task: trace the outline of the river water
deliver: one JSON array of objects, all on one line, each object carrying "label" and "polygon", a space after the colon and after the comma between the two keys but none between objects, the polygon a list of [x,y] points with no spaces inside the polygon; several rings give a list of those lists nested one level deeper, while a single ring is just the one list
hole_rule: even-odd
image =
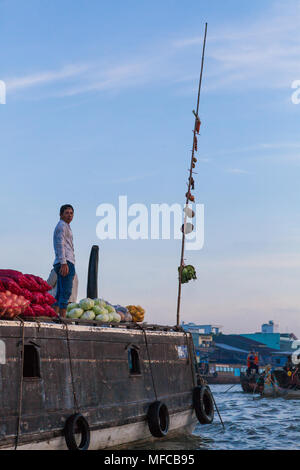
[{"label": "river water", "polygon": [[144,444],[137,444],[128,448],[132,449],[159,450],[198,450],[202,449],[213,450],[300,450],[300,400],[287,400],[283,398],[262,398],[258,395],[247,394],[242,391],[240,384],[236,384],[231,390],[226,393],[231,385],[214,385],[210,386],[225,426],[224,431],[216,411],[213,425],[197,425],[193,435],[185,436]]}]

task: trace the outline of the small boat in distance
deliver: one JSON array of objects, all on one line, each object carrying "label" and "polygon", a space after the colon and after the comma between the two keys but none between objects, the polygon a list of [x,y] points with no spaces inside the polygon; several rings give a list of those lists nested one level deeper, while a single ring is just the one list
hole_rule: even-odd
[{"label": "small boat in distance", "polygon": [[258,374],[256,373],[249,374],[245,373],[242,374],[240,379],[242,388],[245,393],[259,394],[263,397],[269,397],[276,398],[274,397],[292,398],[296,399],[300,398],[300,380],[298,367],[295,367],[292,371],[288,371],[283,368],[278,368],[272,369],[271,366],[266,366],[264,371]]},{"label": "small boat in distance", "polygon": [[[240,376],[243,370],[247,370],[244,366],[240,364],[210,363],[205,365],[209,366],[203,371],[202,377],[206,380],[208,384],[234,384],[240,382]],[[201,374],[201,367],[200,372]]]}]

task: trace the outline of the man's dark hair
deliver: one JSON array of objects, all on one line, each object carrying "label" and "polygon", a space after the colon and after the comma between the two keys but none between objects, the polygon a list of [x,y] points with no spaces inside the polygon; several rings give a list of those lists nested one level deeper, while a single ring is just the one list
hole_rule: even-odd
[{"label": "man's dark hair", "polygon": [[64,204],[66,205],[61,206],[60,211],[60,216],[62,216],[65,210],[69,208],[71,208],[73,211],[74,213],[74,209],[73,206],[69,204]]}]

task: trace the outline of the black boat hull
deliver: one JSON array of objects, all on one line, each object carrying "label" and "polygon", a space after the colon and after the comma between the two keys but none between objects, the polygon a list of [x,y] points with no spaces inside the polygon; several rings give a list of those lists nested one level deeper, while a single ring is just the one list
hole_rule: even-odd
[{"label": "black boat hull", "polygon": [[[13,448],[17,438],[19,421],[18,447],[40,449],[54,448],[67,449],[63,429],[67,419],[78,410],[88,422],[91,432],[90,448],[106,448],[152,437],[148,427],[147,416],[149,405],[158,400],[166,404],[170,417],[170,433],[183,431],[196,425],[196,419],[193,407],[193,390],[197,383],[192,352],[192,336],[169,328],[149,327],[144,330],[136,326],[128,325],[108,327],[85,324],[79,321],[64,324],[28,322],[24,324],[24,377],[21,373],[23,327],[21,322],[0,320],[0,341],[5,357],[0,366],[0,449]],[[132,370],[128,354],[131,349],[138,351],[140,370]],[[21,409],[20,404],[21,382],[22,386]]]}]

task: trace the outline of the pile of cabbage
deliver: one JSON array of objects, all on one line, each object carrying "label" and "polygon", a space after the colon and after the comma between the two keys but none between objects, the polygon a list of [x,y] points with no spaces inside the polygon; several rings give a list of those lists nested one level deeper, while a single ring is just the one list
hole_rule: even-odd
[{"label": "pile of cabbage", "polygon": [[107,323],[108,322],[114,322],[119,323],[121,320],[121,315],[117,313],[114,307],[103,299],[94,299],[86,298],[77,303],[70,303],[67,308],[67,318],[75,319],[90,320],[94,320]]}]

